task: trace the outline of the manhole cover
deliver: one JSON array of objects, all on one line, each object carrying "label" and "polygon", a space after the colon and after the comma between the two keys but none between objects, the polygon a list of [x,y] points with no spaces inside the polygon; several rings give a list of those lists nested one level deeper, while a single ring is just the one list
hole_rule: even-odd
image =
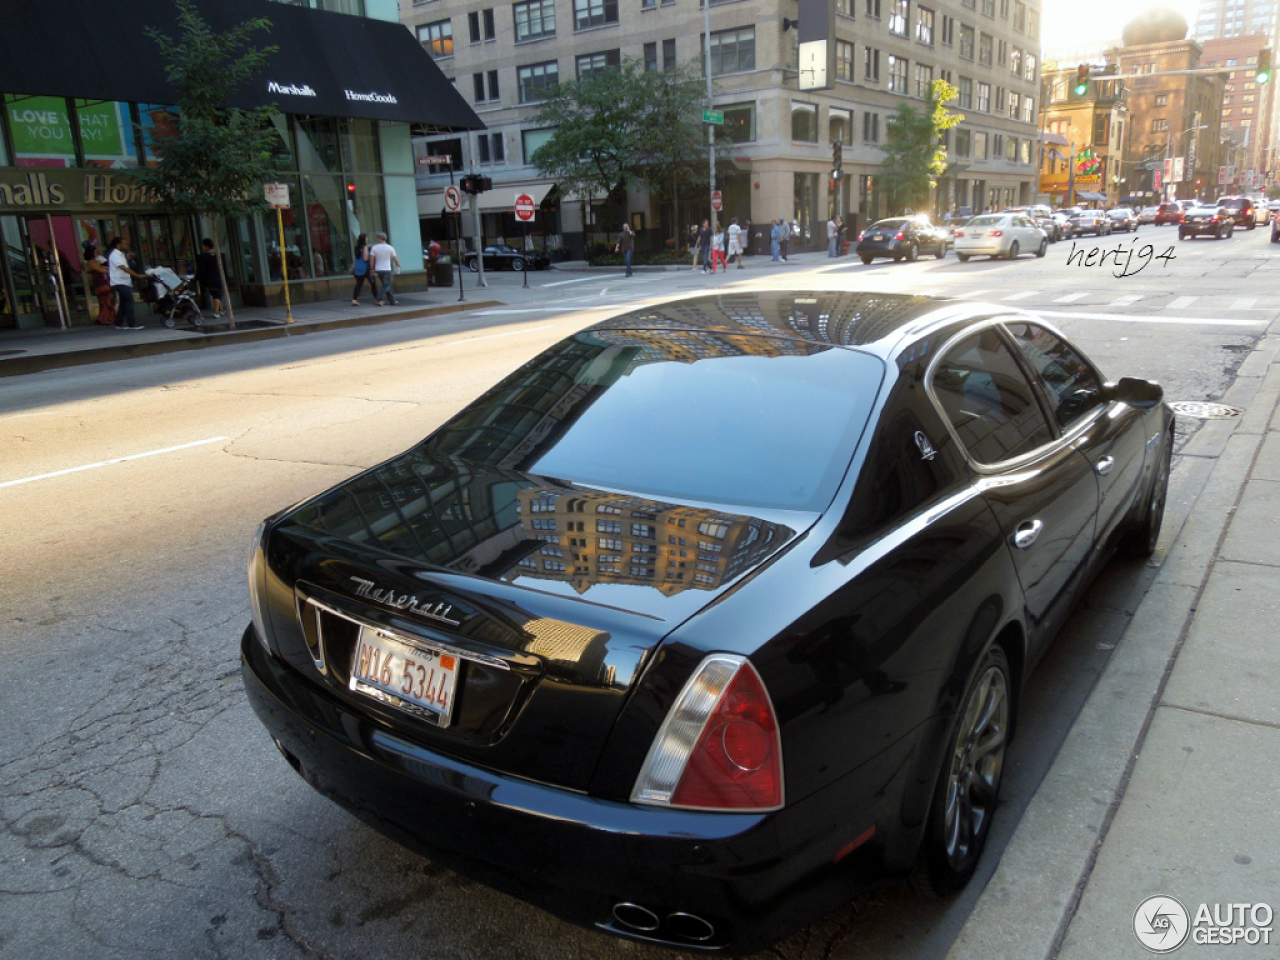
[{"label": "manhole cover", "polygon": [[1239,417],[1244,412],[1242,408],[1214,402],[1192,401],[1170,402],[1170,407],[1178,414],[1199,419],[1230,419]]}]

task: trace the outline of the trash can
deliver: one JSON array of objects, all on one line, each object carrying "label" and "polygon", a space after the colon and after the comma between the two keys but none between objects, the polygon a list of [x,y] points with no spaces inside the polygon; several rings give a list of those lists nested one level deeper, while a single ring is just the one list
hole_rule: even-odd
[{"label": "trash can", "polygon": [[453,287],[453,267],[451,257],[447,255],[441,255],[434,263],[430,264],[428,273],[430,286]]}]

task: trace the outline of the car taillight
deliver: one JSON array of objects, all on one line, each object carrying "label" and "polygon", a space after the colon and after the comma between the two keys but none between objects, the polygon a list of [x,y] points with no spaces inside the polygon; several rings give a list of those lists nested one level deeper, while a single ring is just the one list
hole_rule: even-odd
[{"label": "car taillight", "polygon": [[866,231],[863,231],[858,234],[858,241],[860,241],[864,238],[865,232]]},{"label": "car taillight", "polygon": [[1211,223],[1212,222],[1219,222],[1219,218],[1216,214],[1210,218]]},{"label": "car taillight", "polygon": [[631,797],[632,802],[706,810],[763,811],[781,807],[783,800],[782,758],[779,729],[773,707],[757,671],[745,657],[727,654],[714,654],[705,658],[681,690],[658,732],[638,776]]},{"label": "car taillight", "polygon": [[960,229],[956,229],[954,232],[954,237],[961,238],[965,236],[964,230]]},{"label": "car taillight", "polygon": [[898,232],[895,236],[896,241],[897,240],[901,240],[905,237],[903,232]]},{"label": "car taillight", "polygon": [[994,237],[999,237],[1003,236],[1003,231],[998,229],[990,230],[989,236]]}]

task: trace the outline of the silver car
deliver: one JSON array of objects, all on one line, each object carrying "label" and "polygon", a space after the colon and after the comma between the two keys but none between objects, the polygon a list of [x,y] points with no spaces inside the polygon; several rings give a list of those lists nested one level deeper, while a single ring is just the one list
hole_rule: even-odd
[{"label": "silver car", "polygon": [[960,261],[967,261],[971,256],[986,255],[995,258],[1013,259],[1025,252],[1032,252],[1038,257],[1045,256],[1048,241],[1044,232],[1026,214],[1010,213],[993,213],[975,216],[955,231],[955,251]]}]

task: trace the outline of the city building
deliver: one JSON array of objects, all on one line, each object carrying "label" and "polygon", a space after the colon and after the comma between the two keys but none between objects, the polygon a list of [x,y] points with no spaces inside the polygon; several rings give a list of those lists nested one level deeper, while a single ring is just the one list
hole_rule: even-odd
[{"label": "city building", "polygon": [[1202,43],[1208,40],[1260,35],[1266,37],[1270,43],[1277,33],[1277,0],[1201,0],[1192,32],[1193,37]]},{"label": "city building", "polygon": [[[836,0],[834,75],[824,89],[801,89],[795,5],[791,0],[711,0],[709,12],[692,0],[522,0],[506,6],[483,0],[401,0],[402,19],[488,126],[477,136],[425,138],[415,147],[420,158],[450,156],[453,163],[420,166],[419,199],[425,234],[440,236],[444,189],[463,167],[493,178],[494,188],[479,198],[484,236],[512,239],[523,231],[511,214],[515,194],[527,193],[541,206],[534,229],[539,244],[581,252],[587,233],[616,232],[618,224],[591,223],[592,211],[565,196],[529,162],[532,152],[553,134],[533,122],[541,89],[632,59],[653,70],[703,62],[704,17],[709,13],[714,109],[725,114],[715,136],[730,145],[716,156],[724,203],[722,218],[751,219],[753,245],[767,247],[768,223],[780,217],[794,222],[797,243],[826,247],[824,224],[833,209],[858,226],[891,212],[876,185],[889,118],[901,103],[923,106],[934,78],[946,78],[960,90],[956,109],[966,119],[946,137],[950,162],[935,197],[935,211],[1028,203],[1034,193],[1040,65],[1040,4],[1014,0]],[[632,192],[628,198],[628,218],[638,230],[640,250],[684,244],[689,223],[710,215],[704,190],[681,210],[680,224],[650,196]],[[832,143],[842,143],[842,177],[832,178]]]},{"label": "city building", "polygon": [[1115,53],[1120,75],[1133,75],[1126,82],[1130,121],[1125,164],[1131,193],[1156,193],[1154,175],[1167,159],[1169,176],[1161,169],[1161,190],[1166,198],[1211,198],[1217,195],[1217,178],[1224,152],[1221,140],[1223,103],[1226,80],[1222,73],[1178,73],[1205,69],[1202,46],[1188,37],[1186,20],[1174,11],[1157,9],[1134,18],[1124,29],[1123,44]]},{"label": "city building", "polygon": [[[127,237],[135,269],[164,266],[189,275],[202,237],[215,228],[208,220],[170,215],[130,178],[130,171],[157,162],[153,144],[177,128],[176,92],[165,77],[163,58],[147,27],[180,37],[172,0],[115,0],[92,18],[78,0],[44,0],[7,19],[0,37],[0,229],[5,255],[0,261],[0,330],[93,323],[98,307],[84,280],[83,243],[104,247],[112,236]],[[276,180],[291,187],[282,250],[274,211],[219,227],[235,303],[279,303],[287,275],[294,301],[349,298],[353,242],[359,233],[387,232],[405,268],[397,283],[407,290],[424,287],[412,138],[430,130],[481,127],[479,120],[399,22],[394,0],[319,0],[294,5],[252,0],[197,0],[200,13],[215,31],[260,16],[272,22],[260,45],[277,47],[260,75],[232,106],[277,105]]]},{"label": "city building", "polygon": [[1049,60],[1045,65],[1043,85],[1045,91],[1042,129],[1051,136],[1041,152],[1040,192],[1054,207],[1078,202],[1088,205],[1114,205],[1141,187],[1123,161],[1129,124],[1125,80],[1109,78],[1103,68],[1090,65],[1090,78],[1083,94],[1075,91],[1079,63],[1063,68]]},{"label": "city building", "polygon": [[1208,66],[1222,66],[1227,76],[1222,109],[1222,136],[1227,148],[1216,181],[1217,191],[1223,195],[1258,191],[1273,182],[1275,122],[1274,84],[1268,83],[1260,85],[1255,82],[1259,53],[1270,45],[1270,39],[1262,35],[1244,35],[1203,41],[1204,55],[1201,63]]}]

